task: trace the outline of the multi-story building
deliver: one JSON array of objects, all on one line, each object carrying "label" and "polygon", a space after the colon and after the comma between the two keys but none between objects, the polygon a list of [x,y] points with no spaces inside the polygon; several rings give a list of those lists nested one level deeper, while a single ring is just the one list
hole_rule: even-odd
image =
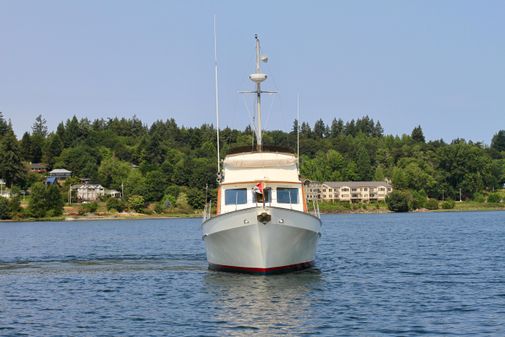
[{"label": "multi-story building", "polygon": [[348,201],[359,202],[377,200],[385,200],[386,196],[393,190],[391,184],[385,181],[346,181],[344,182],[325,182],[321,183],[315,182],[308,182],[306,190],[306,195],[308,200],[313,200],[315,199],[327,201]]}]

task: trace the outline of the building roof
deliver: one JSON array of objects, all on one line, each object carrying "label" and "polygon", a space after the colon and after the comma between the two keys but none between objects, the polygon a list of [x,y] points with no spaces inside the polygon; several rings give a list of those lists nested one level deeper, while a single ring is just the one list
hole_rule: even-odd
[{"label": "building roof", "polygon": [[393,187],[388,183],[384,181],[344,181],[342,182],[323,182],[323,184],[329,186],[333,188],[348,187],[352,188],[365,187],[376,187],[383,186],[389,188]]},{"label": "building roof", "polygon": [[102,185],[98,184],[82,184],[75,187],[78,189],[91,189],[89,190],[98,189],[104,189],[104,187]]},{"label": "building roof", "polygon": [[53,174],[69,174],[72,172],[65,169],[54,169],[48,173]]},{"label": "building roof", "polygon": [[54,177],[47,177],[46,182],[46,184],[50,184],[51,185],[55,183],[56,183],[56,179],[58,178]]},{"label": "building roof", "polygon": [[46,169],[48,165],[44,163],[31,163],[31,168],[34,169],[41,168]]}]

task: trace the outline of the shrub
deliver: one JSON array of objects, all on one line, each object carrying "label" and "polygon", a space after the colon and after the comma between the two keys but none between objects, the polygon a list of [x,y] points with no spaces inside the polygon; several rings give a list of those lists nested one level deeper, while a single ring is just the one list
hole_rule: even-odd
[{"label": "shrub", "polygon": [[78,211],[79,215],[84,215],[90,213],[94,213],[96,212],[98,208],[98,204],[95,202],[91,202],[93,203],[85,203],[81,204]]},{"label": "shrub", "polygon": [[165,204],[161,201],[157,203],[156,203],[154,207],[154,212],[158,214],[160,214],[164,212],[166,208],[164,205]]},{"label": "shrub", "polygon": [[1,197],[0,198],[0,219],[10,219],[11,217],[9,204],[9,200],[7,198]]},{"label": "shrub", "polygon": [[451,199],[446,199],[448,200],[443,201],[441,205],[442,208],[445,209],[453,209],[455,206],[455,201]]},{"label": "shrub", "polygon": [[477,192],[473,196],[473,200],[480,203],[485,202],[485,198],[482,194]]},{"label": "shrub", "polygon": [[115,210],[118,212],[122,212],[127,208],[125,202],[121,199],[113,198],[109,198],[106,202],[106,206],[109,211],[114,209]]},{"label": "shrub", "polygon": [[499,203],[501,200],[501,198],[499,194],[497,193],[492,193],[488,195],[487,202],[490,203]]},{"label": "shrub", "polygon": [[183,210],[190,210],[191,208],[191,207],[188,202],[188,198],[186,193],[182,192],[178,195],[176,202],[176,207]]},{"label": "shrub", "polygon": [[141,213],[145,205],[145,201],[143,197],[139,195],[133,195],[128,198],[128,204],[129,208],[133,210],[138,213]]},{"label": "shrub", "polygon": [[412,209],[412,196],[409,192],[405,191],[392,191],[386,198],[386,202],[388,209],[394,212],[407,212]]},{"label": "shrub", "polygon": [[412,194],[413,199],[412,206],[413,209],[417,209],[424,208],[426,204],[427,198],[426,194],[424,191],[418,192],[420,191],[413,191]]},{"label": "shrub", "polygon": [[439,204],[438,200],[434,199],[428,199],[425,204],[425,208],[427,208],[429,210],[437,210],[439,208]]}]

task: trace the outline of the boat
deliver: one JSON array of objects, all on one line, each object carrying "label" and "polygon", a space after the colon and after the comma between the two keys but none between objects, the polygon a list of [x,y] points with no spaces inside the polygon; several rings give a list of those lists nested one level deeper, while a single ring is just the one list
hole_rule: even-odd
[{"label": "boat", "polygon": [[320,237],[322,225],[317,207],[312,215],[308,210],[304,186],[300,178],[298,156],[287,150],[272,146],[262,145],[261,106],[261,94],[274,92],[261,90],[261,85],[268,77],[260,70],[260,63],[269,60],[260,54],[260,40],[256,34],[256,71],[248,77],[255,83],[255,90],[246,92],[256,94],[256,146],[230,151],[224,159],[218,177],[216,216],[211,215],[209,206],[205,212],[202,228],[208,263],[211,270],[251,273],[256,274],[269,274],[306,269],[314,265],[317,244]]}]

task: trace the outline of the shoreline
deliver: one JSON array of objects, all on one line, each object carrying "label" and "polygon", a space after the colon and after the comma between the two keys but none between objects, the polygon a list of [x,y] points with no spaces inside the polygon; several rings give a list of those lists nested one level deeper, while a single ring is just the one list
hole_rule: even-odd
[{"label": "shoreline", "polygon": [[[145,220],[168,219],[193,219],[202,218],[202,216],[197,213],[189,214],[182,213],[166,214],[153,214],[131,213],[117,213],[115,214],[108,214],[98,215],[94,214],[90,215],[64,215],[56,217],[38,218],[30,218],[10,219],[0,220],[0,223],[21,222],[67,222],[90,221],[130,220]],[[433,210],[423,209],[406,212],[400,212],[404,214],[415,213],[428,213],[451,212],[480,212],[501,211],[505,211],[505,206],[499,207],[473,207],[465,208],[441,209]],[[347,215],[352,214],[385,214],[396,213],[385,209],[376,209],[372,210],[361,209],[357,210],[337,210],[320,212],[321,215],[343,214]]]}]

